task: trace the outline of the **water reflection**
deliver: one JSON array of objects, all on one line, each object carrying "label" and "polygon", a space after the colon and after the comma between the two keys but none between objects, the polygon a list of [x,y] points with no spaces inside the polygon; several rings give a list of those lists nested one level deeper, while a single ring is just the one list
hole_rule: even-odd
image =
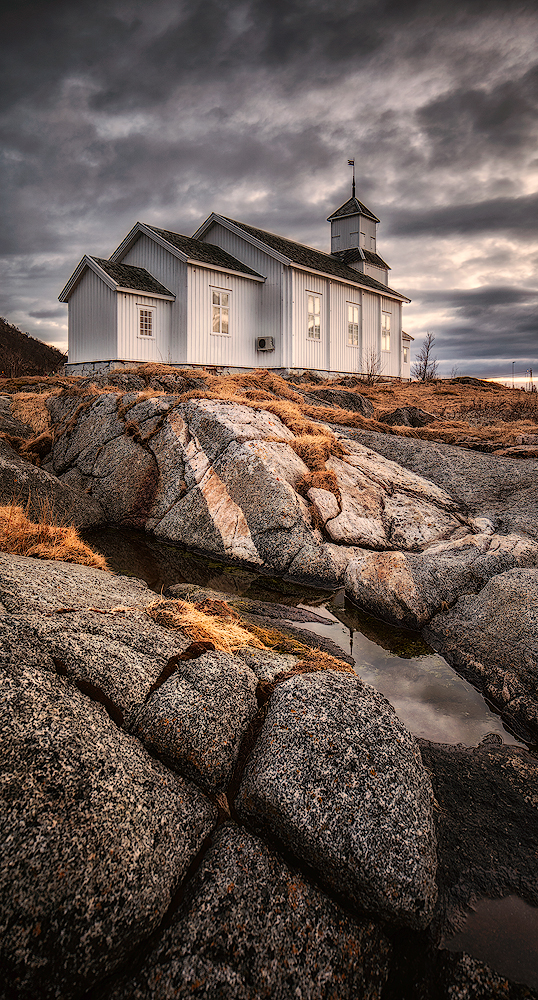
[{"label": "water reflection", "polygon": [[509,896],[502,899],[482,899],[474,905],[461,931],[448,941],[442,942],[442,947],[454,952],[465,951],[491,966],[497,973],[533,988],[538,989],[538,973],[536,949],[538,938],[538,909],[530,906],[516,896]]},{"label": "water reflection", "polygon": [[499,733],[505,743],[520,743],[506,732],[498,715],[491,711],[479,692],[452,670],[445,660],[424,643],[419,633],[388,625],[361,611],[344,598],[343,591],[333,594],[264,576],[250,570],[227,565],[132,530],[111,528],[87,535],[91,545],[105,556],[111,569],[118,573],[144,579],[157,594],[175,583],[193,583],[232,595],[240,595],[251,599],[313,608],[327,620],[326,624],[309,623],[301,626],[330,639],[355,658],[357,673],[368,683],[384,694],[394,707],[401,721],[417,736],[436,742],[477,745],[487,733]]}]

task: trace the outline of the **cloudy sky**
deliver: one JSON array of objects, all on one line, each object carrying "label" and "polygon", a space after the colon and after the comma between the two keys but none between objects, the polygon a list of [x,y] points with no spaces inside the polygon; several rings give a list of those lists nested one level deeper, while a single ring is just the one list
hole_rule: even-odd
[{"label": "cloudy sky", "polygon": [[418,340],[432,329],[443,374],[507,375],[538,367],[538,4],[503,0],[91,0],[4,0],[1,30],[0,78],[0,315],[43,340],[66,348],[66,306],[58,304],[58,294],[83,253],[108,257],[137,219],[190,236],[212,210],[328,251],[330,227],[324,219],[350,195],[349,157],[356,158],[357,194],[380,218],[377,249],[391,265],[390,284],[414,300],[405,310],[405,328]]}]

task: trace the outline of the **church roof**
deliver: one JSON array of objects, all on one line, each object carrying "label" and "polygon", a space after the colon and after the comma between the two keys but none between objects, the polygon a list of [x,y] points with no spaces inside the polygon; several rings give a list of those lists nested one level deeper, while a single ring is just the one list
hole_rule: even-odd
[{"label": "church roof", "polygon": [[223,249],[215,245],[203,242],[197,239],[161,229],[145,224],[145,228],[155,233],[192,259],[202,264],[206,263],[216,267],[220,266],[224,269],[252,275],[256,277],[262,277],[259,273],[234,257]]},{"label": "church roof", "polygon": [[214,216],[209,217],[216,221],[220,219],[245,232],[275,251],[292,263],[343,279],[350,283],[363,285],[407,301],[407,296],[390,288],[379,281],[347,265],[335,256],[295,242],[226,217]]},{"label": "church roof", "polygon": [[107,259],[92,257],[95,262],[108,274],[119,287],[169,296],[173,296],[173,293],[152,276],[145,268],[113,262]]},{"label": "church roof", "polygon": [[350,264],[358,260],[363,260],[372,265],[385,269],[390,270],[390,266],[376,253],[364,248],[355,247],[340,251],[333,251],[332,256],[336,257],[346,264]]},{"label": "church roof", "polygon": [[355,197],[352,197],[329,217],[328,217],[327,221],[332,221],[333,219],[360,214],[378,223],[381,222],[366,206]]}]

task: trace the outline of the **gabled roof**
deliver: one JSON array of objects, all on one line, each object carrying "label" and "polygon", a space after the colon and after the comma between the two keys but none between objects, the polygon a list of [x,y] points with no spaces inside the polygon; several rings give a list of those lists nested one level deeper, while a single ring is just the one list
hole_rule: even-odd
[{"label": "gabled roof", "polygon": [[358,247],[340,251],[334,251],[331,256],[336,257],[344,263],[349,265],[357,260],[363,260],[372,265],[385,269],[390,270],[390,266],[376,253],[362,248]]},{"label": "gabled roof", "polygon": [[150,296],[175,300],[175,295],[150,274],[145,268],[118,263],[105,259],[85,255],[82,259],[59,296],[59,300],[63,302],[67,301],[87,269],[91,270],[114,291],[124,289],[130,291],[138,291]]},{"label": "gabled roof", "polygon": [[195,238],[189,237],[142,223],[137,222],[126,238],[114,252],[111,256],[111,261],[121,261],[142,233],[156,240],[160,245],[164,246],[185,262],[195,262],[216,269],[242,274],[260,280],[265,280],[263,276],[245,264],[238,260],[222,248],[203,242]]},{"label": "gabled roof", "polygon": [[368,208],[355,197],[352,197],[329,217],[328,217],[327,221],[332,221],[333,219],[360,214],[378,223],[381,222]]},{"label": "gabled roof", "polygon": [[360,285],[405,301],[410,301],[406,296],[390,288],[381,282],[347,265],[334,256],[231,219],[213,213],[194,235],[197,237],[205,232],[213,222],[221,223],[227,228],[251,238],[250,242],[260,245],[264,250],[284,263],[290,265],[294,264],[305,269],[317,271],[324,274],[337,277],[350,284]]}]

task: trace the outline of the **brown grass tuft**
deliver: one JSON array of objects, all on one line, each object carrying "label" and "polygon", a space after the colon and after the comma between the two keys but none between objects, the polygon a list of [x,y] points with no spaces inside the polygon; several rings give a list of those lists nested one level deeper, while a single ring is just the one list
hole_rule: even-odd
[{"label": "brown grass tuft", "polygon": [[307,496],[309,490],[313,488],[325,490],[334,494],[341,504],[341,496],[336,475],[332,470],[321,470],[315,471],[304,477],[296,484],[295,488],[298,493],[305,497]]},{"label": "brown grass tuft", "polygon": [[[218,616],[207,614],[197,606],[178,600],[168,600],[162,599],[146,607],[146,612],[151,619],[161,626],[182,630],[192,641],[212,641],[216,649],[230,653],[235,650],[249,646],[263,648],[263,643],[246,629],[228,616],[224,617],[220,612]],[[218,605],[223,602],[211,602]]]},{"label": "brown grass tuft", "polygon": [[326,435],[302,435],[289,442],[290,446],[309,468],[313,472],[320,472],[325,470],[325,463],[331,455],[336,455],[341,459],[344,455],[344,450],[341,445],[329,431]]},{"label": "brown grass tuft", "polygon": [[23,508],[13,503],[7,506],[0,507],[0,550],[8,553],[82,564],[106,570],[107,566],[105,558],[96,553],[80,539],[76,527],[64,526],[54,523],[50,506],[43,504],[39,522],[31,522]]},{"label": "brown grass tuft", "polygon": [[58,395],[59,389],[49,394],[45,393],[37,393],[19,392],[14,395],[12,401],[12,412],[14,417],[22,422],[31,426],[34,433],[37,436],[50,431],[51,424],[49,411],[47,407],[47,400],[52,395]]}]

